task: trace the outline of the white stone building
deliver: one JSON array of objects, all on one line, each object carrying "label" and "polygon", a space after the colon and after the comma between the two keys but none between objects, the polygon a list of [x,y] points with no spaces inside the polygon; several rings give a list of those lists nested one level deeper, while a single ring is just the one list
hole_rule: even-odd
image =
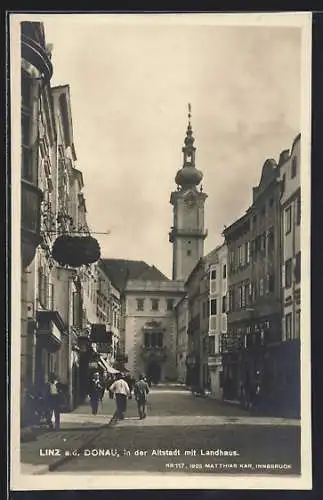
[{"label": "white stone building", "polygon": [[208,284],[208,294],[209,304],[208,308],[209,316],[209,343],[208,362],[210,382],[212,394],[218,399],[222,399],[222,391],[221,374],[223,369],[222,364],[222,358],[220,350],[220,345],[221,335],[227,333],[227,246],[222,244],[207,255],[205,258],[207,268]]},{"label": "white stone building", "polygon": [[283,336],[283,341],[291,341],[300,337],[300,313],[301,309],[300,300],[301,272],[301,237],[300,233],[301,225],[301,199],[300,166],[300,134],[295,140],[288,158],[281,167],[280,171],[280,175],[282,186],[281,207],[282,221],[282,278],[283,300],[283,322],[282,326]]},{"label": "white stone building", "polygon": [[280,168],[281,192],[281,244],[282,286],[282,358],[280,378],[281,389],[284,394],[288,405],[296,410],[298,415],[300,411],[300,350],[301,324],[301,171],[301,138],[300,133],[295,139],[290,152],[285,152],[286,160],[282,164]]},{"label": "white stone building", "polygon": [[143,372],[157,382],[177,379],[176,362],[176,318],[174,308],[175,304],[183,296],[183,283],[171,281],[156,268],[142,261],[135,261],[119,259],[103,259],[105,272],[122,297],[122,325],[120,333],[120,340],[126,359],[125,368],[137,377]]}]

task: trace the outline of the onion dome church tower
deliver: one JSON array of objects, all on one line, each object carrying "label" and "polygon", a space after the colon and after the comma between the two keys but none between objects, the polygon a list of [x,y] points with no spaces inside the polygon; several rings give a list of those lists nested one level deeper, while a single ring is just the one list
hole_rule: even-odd
[{"label": "onion dome church tower", "polygon": [[173,265],[172,280],[178,280],[185,281],[198,261],[204,255],[204,241],[208,233],[204,228],[204,206],[207,195],[203,192],[202,185],[198,189],[203,177],[203,173],[195,168],[195,155],[196,151],[191,123],[191,107],[189,103],[188,108],[188,125],[184,145],[182,149],[183,155],[183,166],[177,173],[175,179],[177,186],[177,190],[171,193],[170,203],[173,205],[173,225],[169,234],[169,240],[173,246]]}]

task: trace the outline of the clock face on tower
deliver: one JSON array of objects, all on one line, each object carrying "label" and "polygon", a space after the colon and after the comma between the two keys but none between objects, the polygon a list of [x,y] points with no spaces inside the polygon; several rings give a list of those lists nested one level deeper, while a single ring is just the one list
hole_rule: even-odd
[{"label": "clock face on tower", "polygon": [[191,193],[189,195],[185,197],[184,201],[187,208],[193,208],[196,204],[196,200],[195,196]]}]

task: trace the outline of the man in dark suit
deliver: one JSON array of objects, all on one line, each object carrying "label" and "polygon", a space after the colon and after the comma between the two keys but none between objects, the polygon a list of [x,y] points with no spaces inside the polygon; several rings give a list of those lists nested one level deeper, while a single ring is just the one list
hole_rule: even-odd
[{"label": "man in dark suit", "polygon": [[145,377],[142,375],[140,375],[139,379],[140,380],[135,383],[134,390],[134,395],[137,403],[139,418],[142,419],[146,418],[146,411],[147,397],[149,393],[149,388],[148,384],[145,380]]},{"label": "man in dark suit", "polygon": [[[55,431],[60,429],[60,413],[63,395],[63,387],[54,373],[50,373],[48,378],[48,382],[45,389],[46,394],[45,395],[47,410],[47,421],[50,427],[51,428],[55,427]],[[53,413],[54,415],[54,426],[52,421]]]}]

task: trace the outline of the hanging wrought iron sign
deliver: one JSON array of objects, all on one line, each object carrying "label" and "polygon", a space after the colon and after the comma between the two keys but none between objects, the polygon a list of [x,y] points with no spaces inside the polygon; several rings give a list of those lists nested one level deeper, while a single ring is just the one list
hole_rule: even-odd
[{"label": "hanging wrought iron sign", "polygon": [[62,266],[79,267],[83,265],[88,265],[96,262],[100,257],[100,247],[98,241],[91,236],[81,236],[61,235],[54,242],[52,250],[52,256],[55,261]]}]

